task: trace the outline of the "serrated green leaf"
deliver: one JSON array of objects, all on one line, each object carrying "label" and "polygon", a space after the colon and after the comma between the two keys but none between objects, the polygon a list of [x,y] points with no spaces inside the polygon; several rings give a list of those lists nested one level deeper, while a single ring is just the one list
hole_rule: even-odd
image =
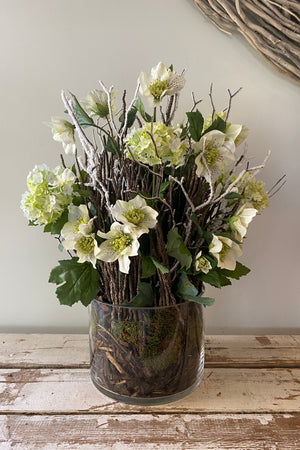
[{"label": "serrated green leaf", "polygon": [[220,278],[218,274],[215,270],[212,270],[206,274],[203,273],[198,276],[198,278],[202,280],[202,281],[211,285],[217,288],[221,288]]},{"label": "serrated green leaf", "polygon": [[74,94],[71,94],[73,99],[73,104],[74,112],[78,121],[79,125],[83,128],[84,128],[95,125],[93,119],[90,117],[88,115],[82,107]]},{"label": "serrated green leaf", "polygon": [[213,122],[210,127],[209,127],[204,131],[203,135],[213,130],[217,130],[223,132],[223,134],[226,130],[226,123],[222,118],[218,116]]},{"label": "serrated green leaf", "polygon": [[127,303],[123,303],[122,306],[131,306],[146,307],[150,307],[154,306],[154,298],[153,291],[150,283],[140,282],[138,285],[138,293],[131,301]]},{"label": "serrated green leaf", "polygon": [[182,238],[179,234],[177,227],[168,232],[167,243],[167,253],[179,261],[182,267],[186,267],[187,269],[191,266],[192,262],[192,256],[190,252],[187,247],[186,247]]},{"label": "serrated green leaf", "polygon": [[153,263],[156,268],[156,269],[161,270],[159,271],[163,274],[169,273],[169,269],[157,261],[153,258],[151,256],[151,259]]},{"label": "serrated green leaf", "polygon": [[[126,127],[129,128],[132,126],[136,118],[137,108],[134,106],[133,106],[128,113],[127,118],[127,122]],[[119,118],[120,123],[121,121],[122,127],[124,124],[124,119],[125,121],[124,114],[122,113]]]},{"label": "serrated green leaf", "polygon": [[200,295],[198,295],[198,291],[196,287],[192,284],[185,273],[182,273],[179,279],[178,285],[177,288],[176,295],[183,299],[201,304],[205,305],[206,306],[212,305],[214,303],[214,299],[209,297],[203,297]]},{"label": "serrated green leaf", "polygon": [[241,277],[246,275],[251,271],[250,269],[239,262],[236,262],[236,267],[233,271],[225,269],[220,269],[221,274],[227,277],[239,280],[240,278]]},{"label": "serrated green leaf", "polygon": [[60,260],[58,265],[50,272],[49,282],[59,285],[56,291],[57,296],[61,304],[70,306],[79,301],[86,307],[96,296],[99,289],[99,272],[88,262],[78,263],[78,258],[73,257],[71,260]]},{"label": "serrated green leaf", "polygon": [[151,122],[152,119],[150,115],[147,113],[145,111],[144,105],[140,98],[138,98],[135,104],[135,105],[141,116],[146,122]]},{"label": "serrated green leaf", "polygon": [[197,110],[195,111],[186,113],[188,118],[189,124],[189,131],[192,138],[196,143],[200,140],[202,133],[204,121],[204,119],[201,113]]}]

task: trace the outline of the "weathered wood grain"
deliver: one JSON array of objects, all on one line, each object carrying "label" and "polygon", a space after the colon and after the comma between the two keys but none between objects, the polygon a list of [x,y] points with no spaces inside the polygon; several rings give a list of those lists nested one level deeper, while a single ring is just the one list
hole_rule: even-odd
[{"label": "weathered wood grain", "polygon": [[51,416],[0,416],[0,449],[35,449],[52,450],[57,448],[89,450],[102,449],[124,450],[129,449],[142,450],[217,449],[259,449],[287,449],[291,450],[300,448],[300,415],[295,414],[291,415],[287,414],[219,415],[170,414],[110,415],[92,415],[66,416],[55,415]]},{"label": "weathered wood grain", "polygon": [[[88,336],[77,334],[70,335],[54,334],[0,334],[0,368],[25,368],[44,367],[63,368],[67,367],[84,368],[89,366],[89,357]],[[277,335],[259,336],[215,335],[206,337],[206,367],[300,367],[300,335],[283,336]]]},{"label": "weathered wood grain", "polygon": [[89,371],[84,369],[0,369],[0,413],[36,413],[47,414],[62,413],[79,414],[96,412],[101,413],[150,412],[187,413],[265,413],[289,413],[300,412],[300,369],[235,369],[213,368],[205,370],[204,379],[198,388],[193,393],[181,400],[167,405],[147,407],[131,406],[119,403],[108,398],[97,391],[90,381]]}]

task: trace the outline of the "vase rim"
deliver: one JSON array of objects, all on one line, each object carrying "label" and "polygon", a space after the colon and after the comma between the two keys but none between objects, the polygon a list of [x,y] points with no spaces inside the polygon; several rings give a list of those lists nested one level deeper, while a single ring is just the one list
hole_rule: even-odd
[{"label": "vase rim", "polygon": [[176,307],[180,307],[184,305],[192,303],[196,304],[200,306],[204,306],[201,304],[196,302],[192,302],[187,300],[181,299],[183,300],[179,303],[169,305],[153,306],[134,306],[118,304],[112,304],[96,298],[92,301],[95,302],[108,306],[112,308],[132,309],[137,310],[154,310],[171,308]]}]

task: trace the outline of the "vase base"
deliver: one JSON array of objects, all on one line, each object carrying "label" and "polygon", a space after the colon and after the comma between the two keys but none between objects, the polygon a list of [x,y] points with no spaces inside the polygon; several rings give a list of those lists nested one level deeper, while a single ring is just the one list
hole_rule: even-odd
[{"label": "vase base", "polygon": [[199,385],[203,377],[203,370],[201,374],[197,379],[195,383],[187,389],[183,391],[170,395],[162,397],[135,397],[125,396],[106,389],[96,382],[92,377],[92,381],[94,385],[100,392],[108,397],[123,403],[131,405],[148,406],[160,405],[169,403],[174,402],[181,399],[185,397],[194,391]]}]

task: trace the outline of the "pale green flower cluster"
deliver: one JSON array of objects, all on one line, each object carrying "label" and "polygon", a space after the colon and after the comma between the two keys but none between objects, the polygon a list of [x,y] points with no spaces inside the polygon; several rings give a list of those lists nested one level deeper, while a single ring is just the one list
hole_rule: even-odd
[{"label": "pale green flower cluster", "polygon": [[46,165],[34,166],[34,168],[29,174],[27,178],[27,184],[28,190],[23,195],[21,203],[21,207],[26,217],[31,221],[37,224],[43,225],[55,222],[61,215],[66,206],[72,202],[73,196],[73,185],[75,181],[75,174],[69,169],[58,166],[53,170],[49,169]]},{"label": "pale green flower cluster", "polygon": [[242,180],[242,184],[244,192],[243,193],[247,200],[247,201],[251,203],[256,210],[260,213],[264,209],[269,206],[268,195],[264,188],[265,184],[262,180],[256,180],[250,173],[246,173]]},{"label": "pale green flower cluster", "polygon": [[[127,145],[136,160],[151,166],[168,162],[170,165],[179,167],[184,164],[186,154],[188,150],[184,142],[180,140],[181,128],[175,129],[162,123],[155,122],[152,124],[147,122],[142,128],[132,131],[127,138]],[[127,152],[127,157],[131,159],[130,152]]]}]

